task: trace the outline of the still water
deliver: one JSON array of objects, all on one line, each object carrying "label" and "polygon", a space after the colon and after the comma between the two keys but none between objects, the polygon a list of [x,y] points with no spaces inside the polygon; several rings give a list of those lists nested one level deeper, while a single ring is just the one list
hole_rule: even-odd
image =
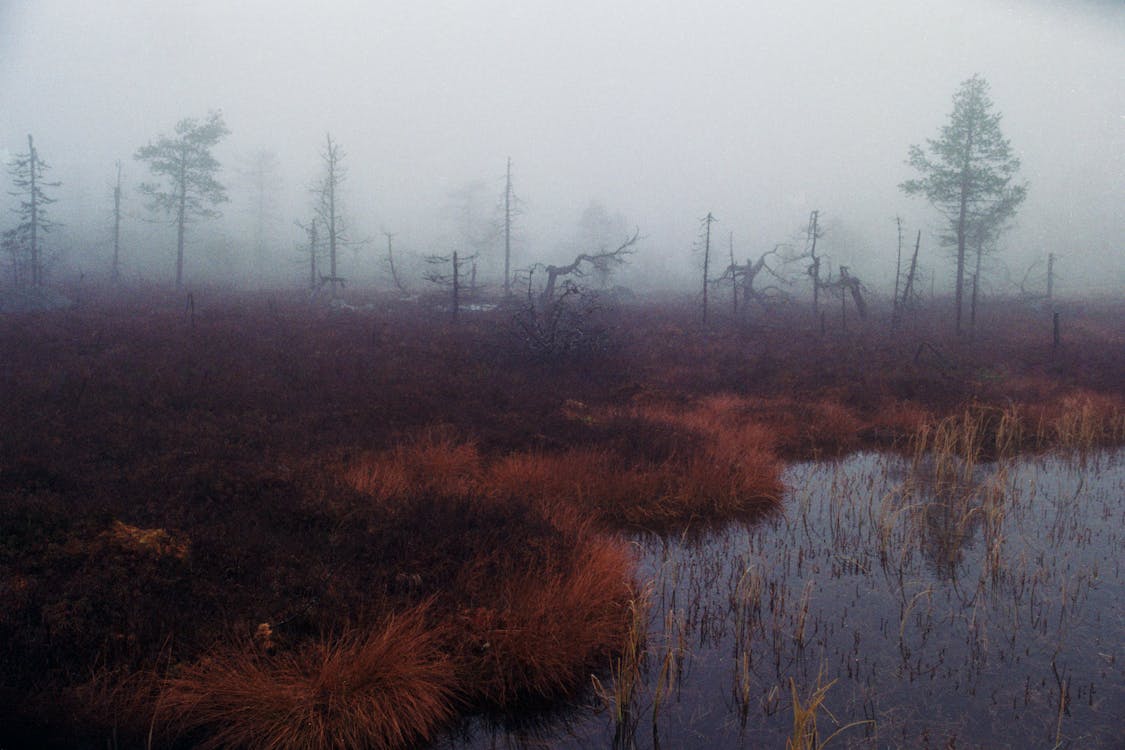
[{"label": "still water", "polygon": [[1125,450],[1085,458],[1033,457],[977,466],[862,453],[838,461],[795,464],[786,471],[783,507],[754,522],[675,537],[636,538],[646,602],[643,656],[591,681],[592,688],[572,703],[547,713],[498,721],[475,719],[435,745],[454,748],[736,748],[783,747],[794,732],[794,714],[813,705],[819,739],[833,747],[890,748],[1125,748],[1125,577],[1121,574],[1125,536]]}]

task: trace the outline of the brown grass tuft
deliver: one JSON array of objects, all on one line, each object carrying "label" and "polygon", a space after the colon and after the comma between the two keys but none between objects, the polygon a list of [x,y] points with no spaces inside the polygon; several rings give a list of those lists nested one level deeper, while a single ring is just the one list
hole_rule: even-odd
[{"label": "brown grass tuft", "polygon": [[170,556],[182,560],[188,556],[190,545],[188,541],[181,537],[174,537],[162,528],[145,529],[123,523],[119,520],[115,520],[111,528],[103,534],[107,540],[120,548],[134,552],[160,557]]},{"label": "brown grass tuft", "polygon": [[420,435],[385,452],[366,455],[353,462],[345,472],[345,481],[355,489],[373,497],[378,503],[393,506],[420,494],[464,495],[472,491],[480,475],[481,458],[475,443],[457,440],[448,430],[437,428],[423,431]]},{"label": "brown grass tuft", "polygon": [[199,732],[203,748],[344,748],[367,747],[394,748],[429,738],[435,729],[453,715],[454,677],[452,664],[437,648],[438,637],[426,627],[424,610],[416,609],[387,620],[382,627],[365,634],[356,633],[331,641],[320,641],[294,653],[267,658],[252,650],[225,650],[213,654],[183,669],[178,676],[167,680],[158,702],[158,719],[179,734]]},{"label": "brown grass tuft", "polygon": [[[538,700],[569,694],[588,682],[588,674],[599,667],[609,655],[619,648],[629,627],[628,602],[632,595],[633,554],[622,540],[583,532],[569,561],[542,569],[516,572],[503,576],[482,606],[463,611],[458,620],[462,632],[459,660],[475,701],[498,707],[510,707],[530,698]],[[478,581],[487,587],[492,582]]]}]

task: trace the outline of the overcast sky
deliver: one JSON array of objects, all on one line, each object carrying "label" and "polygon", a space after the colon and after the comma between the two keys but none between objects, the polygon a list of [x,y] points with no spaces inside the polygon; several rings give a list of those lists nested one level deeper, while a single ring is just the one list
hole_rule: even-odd
[{"label": "overcast sky", "polygon": [[[347,206],[359,233],[374,235],[386,225],[422,251],[434,249],[450,192],[475,179],[499,196],[507,156],[513,158],[517,191],[526,202],[521,260],[549,260],[592,198],[621,213],[647,237],[642,256],[674,273],[690,271],[689,253],[699,218],[712,210],[724,238],[733,231],[739,256],[755,255],[792,236],[815,208],[826,218],[830,253],[866,277],[881,281],[893,264],[895,214],[931,238],[938,218],[922,199],[907,199],[896,186],[912,174],[904,163],[909,145],[937,135],[959,82],[977,73],[984,75],[1031,190],[1016,227],[1003,241],[1003,258],[1016,276],[1048,251],[1060,254],[1064,285],[1090,284],[1104,292],[1125,290],[1125,1],[889,0],[750,2],[631,0],[420,2],[300,1],[0,0],[0,148],[20,153],[30,132],[62,186],[56,212],[67,216],[70,243],[78,230],[102,231],[114,161],[121,158],[131,185],[146,177],[133,152],[183,118],[221,109],[233,134],[218,152],[225,165],[263,147],[277,152],[284,186],[279,235],[292,244],[292,220],[304,217],[325,131],[330,131],[348,154]],[[233,218],[243,198],[230,176]]]}]

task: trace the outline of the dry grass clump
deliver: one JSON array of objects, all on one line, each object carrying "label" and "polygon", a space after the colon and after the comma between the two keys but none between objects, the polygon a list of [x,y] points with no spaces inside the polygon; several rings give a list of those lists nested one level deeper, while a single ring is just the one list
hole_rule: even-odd
[{"label": "dry grass clump", "polygon": [[564,520],[579,513],[608,526],[659,529],[699,521],[714,522],[755,512],[781,497],[780,466],[772,451],[773,437],[767,428],[748,420],[749,402],[734,396],[710,398],[691,408],[662,404],[596,411],[578,402],[567,402],[563,410],[571,419],[606,430],[609,442],[555,451],[515,451],[488,461],[473,443],[458,440],[447,431],[428,431],[413,440],[382,453],[366,455],[350,463],[344,471],[345,482],[387,508],[405,508],[419,498],[472,496],[502,502],[510,498],[531,499],[548,518]]},{"label": "dry grass clump", "polygon": [[928,409],[914,402],[895,399],[887,399],[879,405],[869,419],[872,436],[885,442],[889,441],[895,444],[908,442],[923,425],[932,420],[932,414]]},{"label": "dry grass clump", "polygon": [[[621,646],[629,625],[627,604],[632,595],[633,553],[622,540],[580,531],[569,561],[550,561],[531,570],[510,571],[492,580],[468,571],[467,576],[477,578],[464,584],[464,589],[483,588],[479,606],[463,610],[457,619],[458,656],[463,682],[473,702],[504,709],[528,700],[538,701],[569,694],[588,681],[588,676]],[[479,570],[489,570],[489,564],[477,563]]]},{"label": "dry grass clump", "polygon": [[123,549],[138,553],[162,557],[169,556],[182,560],[187,558],[191,544],[181,536],[174,537],[162,528],[145,529],[124,523],[116,519],[112,526],[104,535],[107,540]]},{"label": "dry grass clump", "polygon": [[853,411],[831,394],[803,400],[788,396],[754,397],[740,397],[723,394],[705,399],[700,407],[681,417],[687,423],[714,434],[733,425],[751,423],[759,426],[765,444],[783,456],[807,456],[819,453],[838,453],[858,447],[865,424]]},{"label": "dry grass clump", "polygon": [[393,505],[422,494],[463,495],[476,490],[480,476],[481,456],[474,442],[459,440],[449,429],[431,428],[385,452],[365,455],[350,464],[344,475],[345,481],[357,490],[371,496],[381,505]]},{"label": "dry grass clump", "polygon": [[220,650],[185,668],[166,682],[157,704],[157,719],[179,736],[191,735],[203,748],[338,749],[366,747],[398,748],[427,738],[454,714],[455,681],[453,665],[438,647],[438,636],[426,626],[424,610],[416,609],[389,619],[378,629],[314,643],[298,651],[269,657],[254,650]]},{"label": "dry grass clump", "polygon": [[1035,430],[1040,440],[1064,450],[1081,451],[1090,450],[1100,446],[1118,444],[1125,441],[1125,405],[1120,397],[1088,391],[1077,391],[1061,398],[1043,408],[1031,410],[1032,418],[1036,418]]}]

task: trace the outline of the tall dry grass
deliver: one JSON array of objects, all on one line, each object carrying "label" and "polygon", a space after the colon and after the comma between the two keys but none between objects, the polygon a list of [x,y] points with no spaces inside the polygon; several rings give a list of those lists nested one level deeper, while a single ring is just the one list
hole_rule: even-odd
[{"label": "tall dry grass", "polygon": [[527,700],[538,701],[572,693],[624,642],[629,625],[627,604],[633,596],[632,574],[635,564],[632,550],[623,540],[585,532],[576,536],[569,559],[553,561],[529,570],[507,570],[498,574],[491,566],[481,565],[467,572],[460,586],[476,592],[477,606],[461,611],[455,626],[457,667],[471,702],[496,707],[511,707]]},{"label": "tall dry grass", "polygon": [[456,690],[454,663],[438,648],[439,636],[427,626],[425,610],[417,609],[390,618],[380,627],[310,644],[294,652],[268,657],[252,649],[223,649],[185,667],[166,681],[157,702],[157,720],[175,735],[192,737],[203,748],[222,748],[318,750],[366,747],[399,748],[427,739],[453,715]]}]

